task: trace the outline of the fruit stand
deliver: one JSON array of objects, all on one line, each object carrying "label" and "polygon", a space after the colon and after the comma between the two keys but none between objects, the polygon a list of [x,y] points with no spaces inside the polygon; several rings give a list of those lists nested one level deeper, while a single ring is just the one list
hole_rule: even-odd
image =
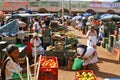
[{"label": "fruit stand", "polygon": [[97,78],[93,72],[92,70],[79,70],[81,71],[76,71],[75,78],[75,80],[97,80]]},{"label": "fruit stand", "polygon": [[39,75],[39,79],[37,80],[58,80],[58,64],[57,57],[52,57],[48,56],[50,57],[46,56],[43,56],[41,60],[41,65]]}]

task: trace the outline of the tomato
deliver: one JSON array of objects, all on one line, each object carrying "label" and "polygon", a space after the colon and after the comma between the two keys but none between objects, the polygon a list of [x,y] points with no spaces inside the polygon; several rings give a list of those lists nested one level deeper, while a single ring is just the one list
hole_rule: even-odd
[{"label": "tomato", "polygon": [[44,67],[56,67],[57,65],[54,59],[47,59],[46,57],[42,57],[41,62],[41,66]]}]

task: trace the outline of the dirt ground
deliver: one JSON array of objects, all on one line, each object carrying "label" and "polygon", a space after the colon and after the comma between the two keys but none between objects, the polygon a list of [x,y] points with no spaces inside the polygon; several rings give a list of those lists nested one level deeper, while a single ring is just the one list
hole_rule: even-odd
[{"label": "dirt ground", "polygon": [[[110,52],[101,46],[99,47],[97,47],[98,56],[99,60],[96,64],[92,65],[91,65],[90,69],[93,70],[93,71],[96,76],[98,80],[104,80],[106,78],[120,78],[120,61],[116,60],[116,57]],[[68,71],[64,69],[60,69],[59,67],[58,74],[58,80],[74,80],[75,75],[75,71]],[[69,27],[69,30],[78,37],[79,42],[84,43],[82,44],[86,44],[86,39],[82,33],[80,31],[76,30],[72,27]]]}]

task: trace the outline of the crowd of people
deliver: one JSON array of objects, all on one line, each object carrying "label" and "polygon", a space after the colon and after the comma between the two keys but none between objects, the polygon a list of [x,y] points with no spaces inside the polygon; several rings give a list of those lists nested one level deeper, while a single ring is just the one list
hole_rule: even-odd
[{"label": "crowd of people", "polygon": [[[76,57],[82,57],[82,58],[84,61],[83,65],[84,69],[87,69],[88,65],[91,64],[98,62],[97,53],[97,41],[102,39],[105,35],[104,30],[104,26],[103,22],[98,20],[94,20],[94,17],[87,18],[87,19],[84,17],[75,21],[71,21],[70,19],[65,19],[64,22],[59,21],[61,20],[57,20],[55,21],[59,24],[63,24],[65,28],[71,27],[71,26],[77,29],[85,35],[87,39],[87,44],[84,44],[84,45],[80,43],[81,44],[74,44],[73,43],[72,48],[76,50]],[[44,28],[49,28],[51,22],[49,18],[47,17],[43,18],[35,17],[29,20],[30,23],[28,24],[31,25],[26,28],[31,31],[29,32],[34,34],[32,36],[29,40],[29,44],[26,43],[27,48],[28,52],[30,51],[32,55],[30,55],[34,58],[35,57],[34,53],[36,50],[37,56],[42,55],[45,53],[45,49],[42,44],[43,42],[39,36],[38,37],[39,32],[40,34]],[[14,45],[8,45],[7,50],[8,56],[4,62],[3,68],[3,72],[5,72],[6,73],[2,75],[7,79],[10,78],[15,71],[10,61],[11,59],[14,63],[14,67],[19,70],[19,72],[23,71],[25,70],[21,68],[17,61],[19,54],[18,48]],[[17,43],[19,44],[21,44],[25,43],[25,38],[23,36],[24,32],[23,27],[20,26],[16,36],[17,36]],[[77,25],[73,26],[70,23],[69,25],[68,22],[73,22]],[[8,67],[5,67],[6,66]]]}]

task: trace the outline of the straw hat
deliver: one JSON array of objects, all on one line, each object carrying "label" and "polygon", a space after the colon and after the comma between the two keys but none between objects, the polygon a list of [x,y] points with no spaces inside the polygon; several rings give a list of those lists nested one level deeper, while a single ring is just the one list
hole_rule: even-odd
[{"label": "straw hat", "polygon": [[39,35],[35,32],[34,34],[33,32],[33,37],[35,37]]},{"label": "straw hat", "polygon": [[48,46],[46,50],[49,51],[54,49],[56,47],[54,47],[50,45],[51,46]]},{"label": "straw hat", "polygon": [[94,19],[94,16],[90,16],[89,15],[88,20]]}]

